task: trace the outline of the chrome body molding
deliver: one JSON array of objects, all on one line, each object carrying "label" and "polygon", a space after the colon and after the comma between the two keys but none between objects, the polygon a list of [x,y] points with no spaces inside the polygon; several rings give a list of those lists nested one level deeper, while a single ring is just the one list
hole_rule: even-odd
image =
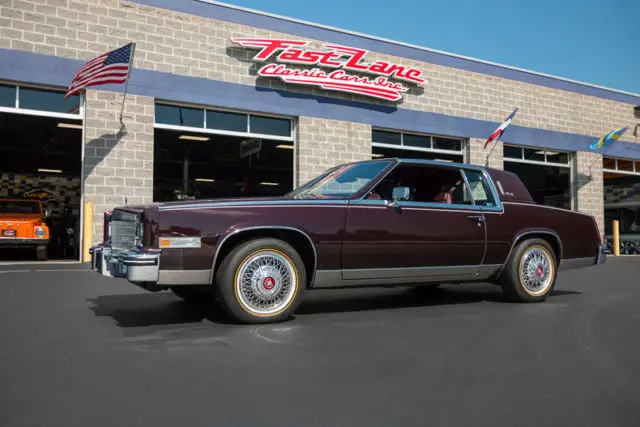
[{"label": "chrome body molding", "polygon": [[363,287],[373,285],[399,285],[415,283],[425,283],[476,280],[476,281],[490,279],[501,267],[501,264],[483,265],[428,267],[398,268],[368,269],[334,270],[317,270],[312,287],[318,289],[322,288],[347,287]]},{"label": "chrome body molding", "polygon": [[314,268],[311,276],[309,279],[309,283],[313,284],[315,279],[315,275],[317,267],[317,250],[310,236],[305,232],[297,228],[288,226],[280,226],[274,225],[272,226],[254,226],[236,229],[225,235],[217,245],[210,271],[209,283],[213,283],[216,267],[221,249],[229,238],[236,236],[242,233],[258,230],[283,230],[297,232],[306,238],[310,244],[314,255]]},{"label": "chrome body molding", "polygon": [[191,203],[161,206],[159,208],[160,211],[173,211],[218,208],[233,208],[246,206],[249,207],[275,207],[279,206],[298,207],[304,207],[322,205],[328,207],[344,207],[350,202],[344,199],[322,200],[298,199],[293,199],[289,200],[252,201],[215,202],[211,202]]},{"label": "chrome body molding", "polygon": [[157,284],[160,285],[178,286],[189,285],[211,285],[210,276],[211,278],[211,270],[207,269],[208,270],[159,270],[159,276]]},{"label": "chrome body molding", "polygon": [[398,207],[408,210],[431,211],[451,211],[467,213],[501,214],[505,211],[501,208],[487,208],[477,205],[447,204],[432,202],[398,201],[396,205],[390,205],[386,200],[370,199],[362,199],[360,200],[354,200],[349,203],[350,207],[378,209],[386,209]]},{"label": "chrome body molding", "polygon": [[517,234],[512,243],[509,251],[497,275],[499,278],[510,257],[516,244],[522,237],[533,234],[544,234],[549,235],[555,238],[558,244],[559,252],[556,256],[560,260],[562,260],[563,252],[563,247],[562,242],[558,234],[553,231],[544,229],[538,230],[531,230],[521,233]]}]

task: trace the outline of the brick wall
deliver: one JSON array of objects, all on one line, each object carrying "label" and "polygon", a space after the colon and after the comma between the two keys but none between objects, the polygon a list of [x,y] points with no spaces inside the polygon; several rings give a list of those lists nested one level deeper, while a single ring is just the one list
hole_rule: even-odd
[{"label": "brick wall", "polygon": [[304,117],[300,117],[298,124],[298,146],[297,161],[299,185],[312,179],[328,169],[341,163],[371,159],[371,127],[367,125],[347,122]]},{"label": "brick wall", "polygon": [[94,90],[88,90],[86,100],[85,169],[85,199],[94,202],[94,226],[93,239],[94,243],[100,241],[102,236],[102,216],[105,211],[119,205],[123,205],[126,195],[128,204],[151,203],[153,194],[153,131],[154,105],[153,98],[139,96],[127,95],[123,118],[124,129],[121,125],[120,118],[123,97],[122,93],[117,93]]},{"label": "brick wall", "polygon": [[599,226],[601,233],[604,233],[604,208],[603,185],[602,155],[594,153],[582,152],[578,152],[574,157],[574,178],[573,182],[575,201],[574,209],[595,216]]},{"label": "brick wall", "polygon": [[[117,0],[95,0],[88,2],[69,0],[2,0],[0,8],[0,47],[84,60],[133,40],[137,42],[135,67],[251,85],[256,84],[255,66],[249,60],[249,52],[231,46],[230,38],[235,36],[294,37],[284,34]],[[516,106],[521,107],[516,122],[520,125],[597,136],[611,129],[636,123],[632,105],[451,68],[375,53],[371,53],[368,59],[392,61],[423,69],[428,80],[421,89],[412,90],[400,105],[407,108],[500,122]],[[260,80],[257,84],[299,92],[317,92],[312,88],[289,87],[276,80]],[[367,98],[323,92],[327,96],[377,102]],[[640,138],[628,132],[623,139],[640,142]],[[314,47],[321,47],[321,41],[313,41]]]},{"label": "brick wall", "polygon": [[503,169],[504,162],[503,161],[503,143],[498,141],[494,141],[484,148],[485,139],[481,139],[471,138],[468,143],[466,149],[466,156],[465,161],[471,164],[476,165],[487,166],[492,168]]}]

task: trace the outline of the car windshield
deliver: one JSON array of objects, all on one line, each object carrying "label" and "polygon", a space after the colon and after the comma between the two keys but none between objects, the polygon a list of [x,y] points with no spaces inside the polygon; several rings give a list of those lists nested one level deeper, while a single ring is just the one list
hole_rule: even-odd
[{"label": "car windshield", "polygon": [[333,168],[306,184],[293,191],[290,195],[299,198],[342,198],[349,197],[355,194],[367,185],[387,167],[390,163],[389,161],[375,161],[369,162],[343,165]]},{"label": "car windshield", "polygon": [[0,200],[0,214],[41,214],[40,203],[33,201],[7,200]]}]

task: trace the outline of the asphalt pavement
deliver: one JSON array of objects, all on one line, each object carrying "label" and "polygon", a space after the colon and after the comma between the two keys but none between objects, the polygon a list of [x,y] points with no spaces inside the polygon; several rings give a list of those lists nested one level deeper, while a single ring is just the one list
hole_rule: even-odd
[{"label": "asphalt pavement", "polygon": [[555,293],[544,304],[507,304],[499,288],[487,284],[447,286],[432,291],[406,288],[309,292],[296,317],[288,322],[263,326],[232,325],[215,305],[189,305],[168,292],[149,293],[120,280],[101,277],[79,264],[0,265],[0,427],[73,426],[249,426],[308,427],[369,426],[582,426],[638,426],[640,418],[640,257],[609,258],[606,266],[560,273]]}]

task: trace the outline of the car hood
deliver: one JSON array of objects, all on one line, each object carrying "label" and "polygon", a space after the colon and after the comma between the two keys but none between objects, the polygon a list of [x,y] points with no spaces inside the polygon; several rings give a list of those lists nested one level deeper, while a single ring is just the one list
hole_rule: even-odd
[{"label": "car hood", "polygon": [[289,196],[282,196],[280,197],[267,197],[245,198],[227,198],[205,199],[178,201],[167,202],[159,203],[157,206],[170,208],[185,207],[190,207],[197,208],[204,205],[208,206],[220,204],[221,205],[231,203],[237,203],[250,204],[254,203],[258,204],[268,202],[279,201],[294,200],[294,198]]},{"label": "car hood", "polygon": [[272,202],[300,200],[310,201],[317,200],[331,200],[331,199],[320,197],[302,198],[296,198],[292,196],[281,196],[277,197],[263,197],[227,198],[219,198],[191,200],[163,202],[146,205],[128,205],[114,208],[121,211],[126,211],[134,213],[141,213],[147,208],[156,207],[162,210],[165,209],[173,210],[174,209],[185,208],[197,209],[201,207],[214,207],[217,205],[223,205],[231,203],[241,203],[242,205],[261,204]]}]

